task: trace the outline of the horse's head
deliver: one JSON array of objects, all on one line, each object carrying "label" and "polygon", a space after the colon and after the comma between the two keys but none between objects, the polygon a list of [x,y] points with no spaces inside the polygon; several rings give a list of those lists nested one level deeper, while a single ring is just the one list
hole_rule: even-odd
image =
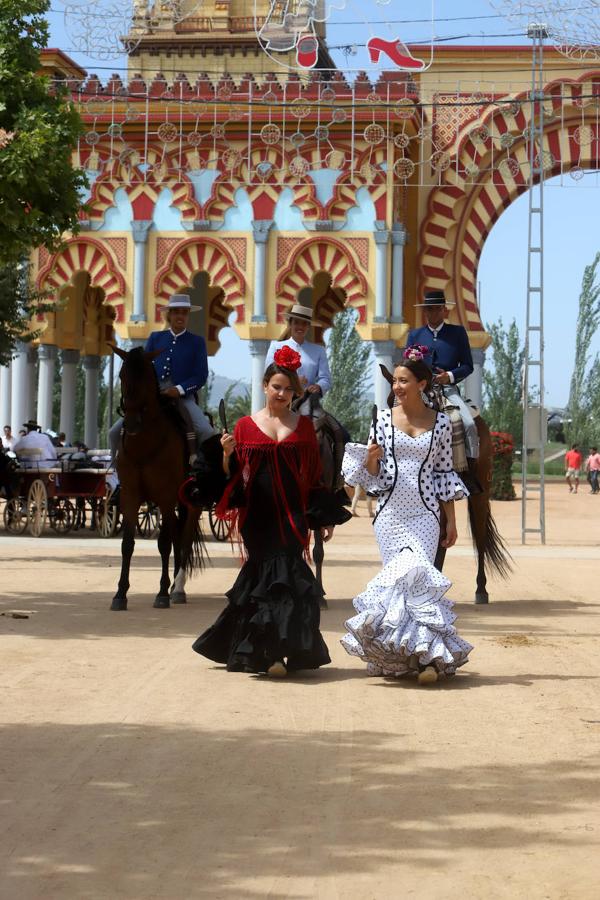
[{"label": "horse's head", "polygon": [[384,378],[389,384],[391,389],[387,399],[388,406],[391,408],[394,406],[394,402],[393,381],[394,380],[393,375],[387,368],[386,365],[379,363],[380,370]]},{"label": "horse's head", "polygon": [[136,435],[141,431],[144,415],[157,406],[159,394],[156,374],[152,361],[161,351],[146,352],[143,348],[139,347],[127,352],[113,345],[113,351],[124,361],[119,374],[121,385],[121,409],[124,421],[124,430],[127,435]]}]

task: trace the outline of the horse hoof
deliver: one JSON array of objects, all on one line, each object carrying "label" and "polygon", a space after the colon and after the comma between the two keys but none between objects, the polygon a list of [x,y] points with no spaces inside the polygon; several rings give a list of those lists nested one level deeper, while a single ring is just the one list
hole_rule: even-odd
[{"label": "horse hoof", "polygon": [[489,603],[489,596],[487,592],[483,593],[477,592],[475,596],[475,601],[474,601],[476,605],[484,605]]},{"label": "horse hoof", "polygon": [[153,604],[153,607],[159,609],[165,609],[170,607],[170,600],[169,596],[165,596],[157,595]]},{"label": "horse hoof", "polygon": [[187,596],[185,591],[178,591],[171,594],[171,602],[174,604],[183,604],[187,603]]},{"label": "horse hoof", "polygon": [[111,611],[127,611],[127,598],[122,598],[114,597],[110,606]]}]

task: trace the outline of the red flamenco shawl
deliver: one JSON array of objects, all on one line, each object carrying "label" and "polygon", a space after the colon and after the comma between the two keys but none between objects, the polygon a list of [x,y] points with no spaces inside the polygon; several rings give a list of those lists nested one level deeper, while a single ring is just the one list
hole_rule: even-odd
[{"label": "red flamenco shawl", "polygon": [[321,464],[318,446],[313,425],[308,417],[300,416],[296,429],[282,441],[278,442],[263,432],[249,415],[239,420],[233,433],[236,442],[235,457],[235,470],[217,507],[217,516],[228,520],[238,539],[248,511],[246,506],[232,506],[232,500],[240,494],[247,498],[251,484],[260,465],[266,460],[272,481],[280,527],[283,536],[283,523],[285,518],[301,544],[308,548],[309,536],[308,524],[303,534],[299,532],[294,521],[293,512],[299,512],[290,508],[281,473],[281,463],[283,462],[296,483],[302,503],[302,511],[306,514],[311,490],[321,485]]}]

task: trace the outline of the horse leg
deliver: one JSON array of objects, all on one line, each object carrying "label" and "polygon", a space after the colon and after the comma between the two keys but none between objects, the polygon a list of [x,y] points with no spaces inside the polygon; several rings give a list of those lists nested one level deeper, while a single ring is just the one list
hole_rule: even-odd
[{"label": "horse leg", "polygon": [[470,497],[468,501],[469,507],[469,517],[474,548],[476,552],[478,565],[477,571],[476,590],[474,602],[478,605],[483,605],[489,603],[489,596],[487,590],[486,559],[486,543],[488,531],[488,520],[491,514],[488,491],[484,493]]},{"label": "horse leg", "polygon": [[322,609],[328,608],[322,578],[322,569],[324,557],[324,547],[323,540],[320,529],[313,531],[314,537],[313,559],[315,563],[316,573],[316,580],[319,588],[320,594],[319,604]]},{"label": "horse leg", "polygon": [[155,598],[153,606],[160,609],[170,608],[170,597],[169,593],[170,585],[170,579],[169,566],[172,543],[173,528],[171,518],[163,516],[157,543],[161,558],[162,567],[159,591]]},{"label": "horse leg", "polygon": [[123,526],[123,535],[121,545],[122,562],[121,571],[117,592],[114,596],[110,607],[112,611],[122,611],[127,610],[127,593],[130,587],[129,580],[129,575],[131,559],[133,554],[135,543],[134,532],[135,534],[135,526],[128,520],[124,519]]},{"label": "horse leg", "polygon": [[187,596],[185,590],[186,574],[181,565],[181,544],[182,516],[185,516],[186,511],[180,509],[179,514],[174,532],[173,540],[174,558],[174,582],[171,594],[171,600],[173,604],[182,604],[187,602]]}]

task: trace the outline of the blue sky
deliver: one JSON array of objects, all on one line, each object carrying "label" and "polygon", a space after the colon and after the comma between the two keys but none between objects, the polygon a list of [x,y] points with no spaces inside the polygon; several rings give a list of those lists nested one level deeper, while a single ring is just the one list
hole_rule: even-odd
[{"label": "blue sky", "polygon": [[[546,380],[548,405],[562,405],[566,403],[574,356],[577,303],[584,268],[600,249],[599,176],[589,173],[576,185],[558,186],[558,178],[549,183],[545,193],[545,276]],[[483,322],[493,322],[502,317],[506,324],[515,317],[522,333],[525,317],[527,246],[527,198],[525,194],[510,206],[495,225],[483,248],[479,270]],[[365,44],[365,18],[372,32],[383,36],[398,35],[406,42],[429,41],[432,35],[430,0],[389,0],[347,0],[345,9],[334,12],[328,31],[328,41],[331,46]],[[528,42],[521,36],[522,26],[499,16],[488,0],[435,0],[434,36],[438,40],[450,39],[449,43],[515,43]],[[124,58],[101,62],[91,59],[74,49],[64,24],[63,5],[57,0],[52,0],[50,45],[61,47],[85,68],[97,70],[103,79],[126,67]],[[251,358],[230,328],[221,333],[222,347],[217,356],[211,360],[211,367],[219,374],[249,379]],[[358,46],[356,56],[349,57],[353,68],[366,64],[366,51]],[[336,62],[343,66],[345,57],[341,51],[334,51]],[[600,337],[597,333],[593,349],[600,353]],[[419,25],[413,21],[418,18],[426,20]]]}]

